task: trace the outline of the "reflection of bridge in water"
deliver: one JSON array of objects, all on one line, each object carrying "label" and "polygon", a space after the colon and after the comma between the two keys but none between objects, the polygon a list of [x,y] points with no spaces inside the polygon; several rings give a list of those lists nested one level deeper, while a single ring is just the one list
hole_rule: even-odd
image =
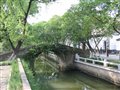
[{"label": "reflection of bridge in water", "polygon": [[75,63],[74,65],[80,70],[86,73],[91,75],[105,80],[112,83],[117,85],[120,86],[120,66],[119,64],[106,61],[106,59],[104,60],[98,60],[87,58],[79,57],[78,53],[77,55],[76,53],[76,60],[74,61]]}]

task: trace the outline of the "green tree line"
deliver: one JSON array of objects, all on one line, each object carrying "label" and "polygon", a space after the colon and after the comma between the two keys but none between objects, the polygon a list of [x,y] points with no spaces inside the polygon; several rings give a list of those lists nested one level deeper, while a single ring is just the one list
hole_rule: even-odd
[{"label": "green tree line", "polygon": [[96,38],[111,35],[114,33],[116,33],[120,34],[119,23],[120,25],[120,19],[119,21],[120,15],[120,1],[118,0],[80,0],[79,4],[73,6],[62,16],[55,16],[48,21],[46,22],[41,22],[32,25],[28,24],[27,19],[29,15],[33,15],[38,12],[38,8],[37,3],[40,2],[50,2],[46,0],[1,0],[0,3],[0,40],[6,48],[8,45],[13,50],[13,54],[16,55],[21,47],[22,46],[38,45],[42,43],[49,44],[47,45],[54,44],[65,44],[69,45],[73,44],[74,47],[78,46],[82,48],[84,50],[87,48],[93,51],[93,50],[89,42],[91,38]]}]

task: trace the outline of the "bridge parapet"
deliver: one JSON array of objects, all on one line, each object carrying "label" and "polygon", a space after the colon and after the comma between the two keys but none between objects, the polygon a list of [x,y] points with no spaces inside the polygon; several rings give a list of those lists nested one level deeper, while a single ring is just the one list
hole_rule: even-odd
[{"label": "bridge parapet", "polygon": [[79,62],[77,63],[82,62],[84,62],[89,64],[101,66],[109,68],[111,68],[115,69],[120,70],[120,64],[109,62],[105,59],[103,60],[96,60],[94,59],[81,57],[77,54],[76,53],[74,62]]}]

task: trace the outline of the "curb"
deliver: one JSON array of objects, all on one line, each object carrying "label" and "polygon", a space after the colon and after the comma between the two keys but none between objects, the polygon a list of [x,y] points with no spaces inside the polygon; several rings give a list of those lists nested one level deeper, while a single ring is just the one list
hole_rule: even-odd
[{"label": "curb", "polygon": [[23,90],[32,90],[30,86],[29,82],[25,73],[24,69],[20,60],[20,58],[17,59],[18,61],[19,70],[22,82]]}]

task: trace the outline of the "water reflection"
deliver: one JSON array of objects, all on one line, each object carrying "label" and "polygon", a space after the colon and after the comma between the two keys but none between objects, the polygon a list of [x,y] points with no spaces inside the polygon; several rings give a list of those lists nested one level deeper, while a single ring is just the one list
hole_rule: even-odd
[{"label": "water reflection", "polygon": [[102,80],[89,76],[81,72],[77,71],[71,71],[73,72],[68,72],[59,74],[59,77],[55,79],[51,80],[48,82],[50,86],[51,86],[55,89],[53,90],[120,90],[120,88],[112,84]]},{"label": "water reflection", "polygon": [[[79,71],[72,71],[61,73],[55,72],[55,71],[52,67],[51,69],[49,65],[44,63],[44,65],[42,65],[42,63],[41,62],[41,66],[43,66],[42,70],[40,70],[38,72],[37,78],[41,78],[39,79],[40,81],[42,77],[43,78],[45,78],[47,83],[47,85],[48,85],[53,88],[48,90],[120,90],[120,87],[118,87],[112,84],[100,79],[95,78],[91,76],[85,74]],[[42,73],[39,72],[40,71],[42,71]],[[41,75],[42,74],[44,75]]]}]

